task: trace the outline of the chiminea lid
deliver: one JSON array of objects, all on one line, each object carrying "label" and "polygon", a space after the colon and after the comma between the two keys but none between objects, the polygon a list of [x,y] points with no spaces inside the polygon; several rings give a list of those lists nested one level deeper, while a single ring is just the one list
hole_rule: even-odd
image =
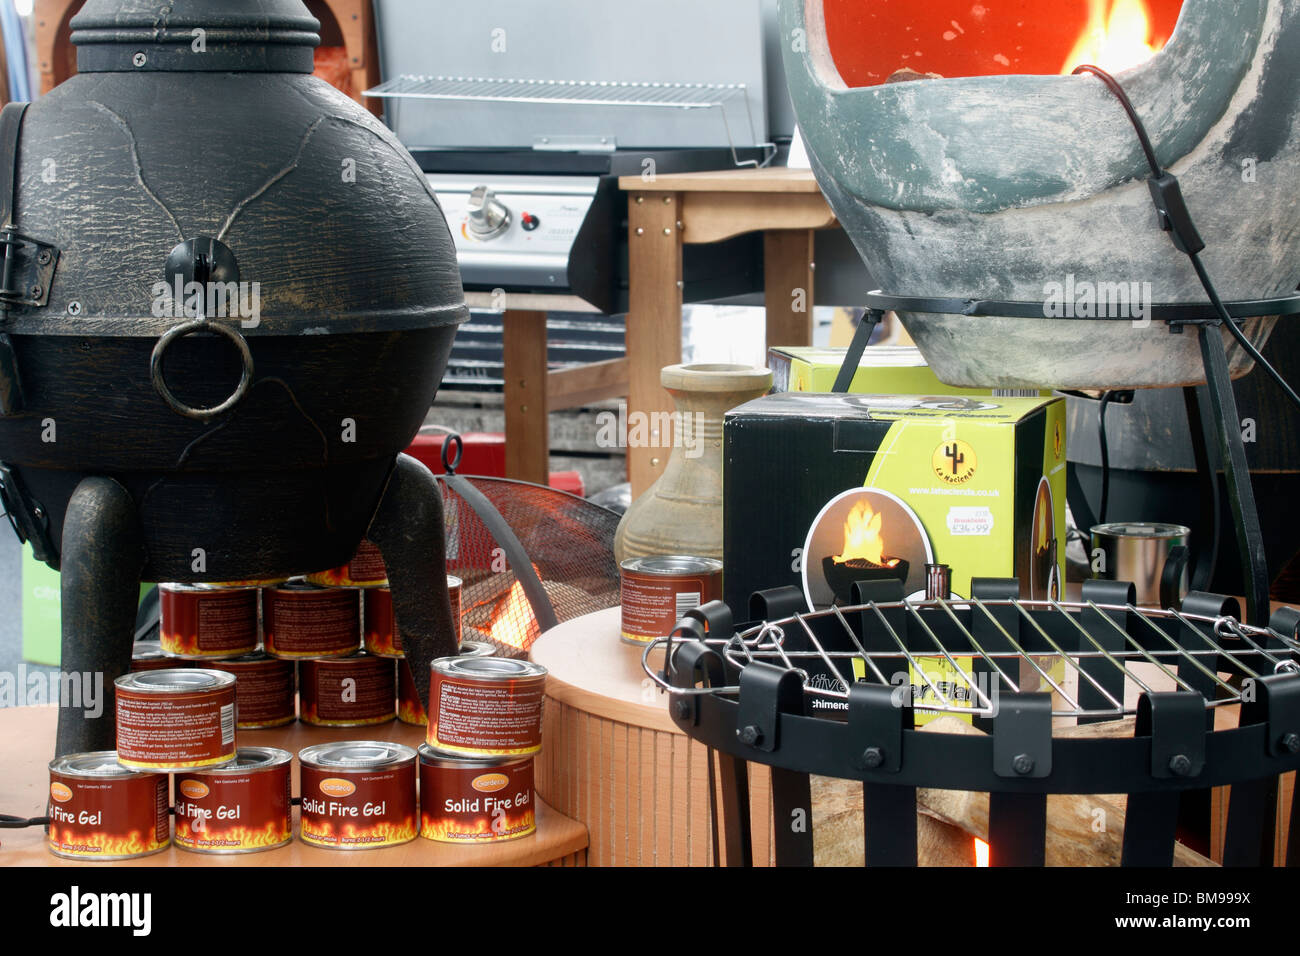
[{"label": "chiminea lid", "polygon": [[312,73],[314,49],[319,43],[319,23],[300,0],[115,0],[87,0],[81,11],[71,21],[71,40],[78,48],[78,72],[192,71]]}]

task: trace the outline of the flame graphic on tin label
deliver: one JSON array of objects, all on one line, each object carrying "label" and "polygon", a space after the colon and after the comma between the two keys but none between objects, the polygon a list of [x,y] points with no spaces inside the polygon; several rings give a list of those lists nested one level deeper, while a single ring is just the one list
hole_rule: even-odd
[{"label": "flame graphic on tin label", "polygon": [[280,845],[290,838],[291,830],[288,820],[270,822],[261,830],[241,826],[222,828],[214,827],[211,821],[207,821],[202,829],[193,829],[191,821],[178,819],[176,826],[175,839],[178,844],[182,843],[200,848],[250,849],[267,848]]},{"label": "flame graphic on tin label", "polygon": [[418,701],[408,701],[402,698],[399,702],[398,715],[400,721],[409,724],[422,725],[427,724],[427,715]]},{"label": "flame graphic on tin label", "polygon": [[417,835],[416,820],[411,815],[394,822],[378,822],[370,826],[359,826],[352,824],[337,826],[328,822],[305,818],[301,820],[300,836],[304,841],[328,846],[364,847],[377,847],[407,842]]},{"label": "flame graphic on tin label", "polygon": [[528,806],[513,813],[507,812],[502,816],[494,817],[481,816],[471,822],[453,817],[444,817],[421,813],[420,837],[442,842],[487,842],[495,840],[503,840],[533,832],[535,828],[535,820],[532,807]]},{"label": "flame graphic on tin label", "polygon": [[49,827],[48,844],[62,853],[98,857],[140,855],[157,849],[166,844],[156,840],[154,831],[132,831],[123,836],[78,831],[52,823]]}]

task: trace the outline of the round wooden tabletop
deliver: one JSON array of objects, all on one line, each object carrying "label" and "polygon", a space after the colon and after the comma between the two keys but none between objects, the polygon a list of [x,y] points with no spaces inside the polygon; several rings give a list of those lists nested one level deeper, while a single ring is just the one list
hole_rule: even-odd
[{"label": "round wooden tabletop", "polygon": [[[190,852],[172,846],[164,852],[132,860],[115,861],[114,865],[182,866],[529,866],[568,862],[584,858],[588,841],[586,828],[537,799],[537,831],[529,836],[499,843],[468,846],[439,843],[421,838],[400,846],[368,850],[338,851],[309,846],[296,839],[298,808],[294,808],[295,838],[288,846],[249,854],[221,855]],[[54,753],[57,707],[0,708],[0,813],[30,817],[45,815],[49,783],[48,764]],[[354,728],[321,728],[297,722],[275,729],[238,731],[240,744],[279,747],[295,754],[306,746],[332,740],[367,739],[397,742],[416,748],[424,739],[424,728],[396,722],[375,726]],[[54,857],[46,848],[43,827],[0,830],[0,865],[58,866],[103,865]],[[293,792],[299,794],[298,763],[295,756]]]},{"label": "round wooden tabletop", "polygon": [[[549,630],[534,643],[529,658],[548,669],[547,696],[586,712],[634,726],[680,734],[670,717],[667,708],[668,697],[646,673],[641,664],[645,648],[622,642],[620,638],[620,607],[613,607],[571,619]],[[657,668],[663,667],[663,649],[657,648],[651,652],[650,663]]]}]

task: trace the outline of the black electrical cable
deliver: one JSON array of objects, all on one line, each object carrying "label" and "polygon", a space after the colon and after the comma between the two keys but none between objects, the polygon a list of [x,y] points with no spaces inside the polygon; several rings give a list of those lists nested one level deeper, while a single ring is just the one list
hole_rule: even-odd
[{"label": "black electrical cable", "polygon": [[1111,74],[1099,67],[1088,63],[1074,68],[1072,75],[1090,73],[1102,80],[1119,100],[1129,117],[1135,129],[1146,158],[1155,177],[1163,176],[1163,170],[1156,157],[1153,146],[1144,125],[1123,88]]},{"label": "black electrical cable", "polygon": [[[1164,171],[1158,161],[1146,129],[1121,84],[1108,72],[1094,65],[1084,64],[1073,69],[1073,75],[1088,73],[1100,79],[1121,103],[1135,131],[1152,172],[1153,200],[1162,219],[1162,228],[1172,232],[1176,247],[1187,254],[1205,291],[1219,318],[1243,349],[1283,391],[1293,403],[1300,407],[1300,396],[1249,340],[1236,321],[1226,310],[1199,256],[1200,250],[1204,247],[1186,210],[1176,178]],[[1161,208],[1161,197],[1168,199],[1176,208]]]},{"label": "black electrical cable", "polygon": [[46,825],[50,822],[48,817],[23,818],[18,816],[6,814],[0,814],[0,829],[16,829],[34,826],[41,826]]},{"label": "black electrical cable", "polygon": [[1098,409],[1098,433],[1100,449],[1101,473],[1101,494],[1098,518],[1098,524],[1105,524],[1108,505],[1109,479],[1110,475],[1108,445],[1106,427],[1106,412],[1108,404],[1113,400],[1114,392],[1108,391],[1101,396]]}]

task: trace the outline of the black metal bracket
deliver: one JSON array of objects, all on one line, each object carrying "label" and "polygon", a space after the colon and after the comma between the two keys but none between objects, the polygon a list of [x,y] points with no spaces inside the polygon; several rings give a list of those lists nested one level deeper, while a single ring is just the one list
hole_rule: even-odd
[{"label": "black metal bracket", "polygon": [[1274,611],[1269,621],[1268,629],[1275,637],[1268,642],[1270,649],[1287,647],[1281,639],[1300,643],[1300,610],[1289,607],[1283,607]]},{"label": "black metal bracket", "polygon": [[833,385],[831,389],[832,393],[847,393],[857,370],[863,354],[876,327],[884,318],[884,310],[868,308],[859,322]]},{"label": "black metal bracket", "polygon": [[749,620],[754,621],[771,621],[789,617],[806,609],[802,591],[792,586],[781,587],[756,591],[751,594],[749,605]]},{"label": "black metal bracket", "polygon": [[1024,694],[1001,694],[998,699],[998,708],[993,720],[993,770],[998,776],[1015,779],[1043,778],[1051,775],[1052,766],[1052,743],[1051,722],[1052,698],[1050,693],[1028,693]]},{"label": "black metal bracket", "polygon": [[1135,732],[1136,737],[1151,737],[1151,775],[1161,779],[1198,777],[1205,766],[1205,741],[1208,732],[1205,719],[1206,699],[1199,693],[1179,691],[1144,693],[1139,698]]},{"label": "black metal bracket", "polygon": [[6,464],[0,462],[0,499],[10,523],[21,543],[31,543],[35,558],[54,567],[58,567],[59,555],[50,533],[48,515],[40,503],[30,498],[17,474]]},{"label": "black metal bracket", "polygon": [[1300,673],[1278,673],[1253,679],[1253,700],[1247,701],[1243,691],[1241,726],[1264,722],[1267,726],[1267,754],[1276,757],[1288,757],[1300,753]]},{"label": "black metal bracket", "polygon": [[[848,713],[847,720],[851,738],[862,749],[851,758],[854,767],[896,773],[902,768],[902,730],[912,729],[914,712],[911,706],[910,685],[903,684],[901,688],[859,682],[850,686],[848,698]],[[895,696],[901,689],[905,694],[905,700],[898,700]]]},{"label": "black metal bracket", "polygon": [[9,103],[0,112],[0,227],[0,300],[4,305],[46,306],[60,251],[53,245],[20,233],[14,225],[15,193],[17,181],[18,146],[27,103]]},{"label": "black metal bracket", "polygon": [[[1014,607],[1006,605],[988,607],[989,616],[977,610],[971,615],[971,633],[989,653],[1004,653],[1014,651],[1014,646],[1007,636],[1017,637],[1019,632],[1019,615]],[[1011,578],[971,578],[971,598],[983,602],[1003,602],[1019,598],[1019,581]]]},{"label": "black metal bracket", "polygon": [[803,678],[797,670],[779,668],[759,661],[753,661],[743,668],[740,675],[736,736],[742,744],[767,753],[775,752],[779,745],[780,714],[785,713],[802,714]]},{"label": "black metal bracket", "polygon": [[720,600],[713,600],[685,612],[685,618],[702,624],[708,637],[716,639],[727,640],[734,634],[734,625],[732,613],[728,605]]},{"label": "black metal bracket", "polygon": [[861,631],[864,641],[871,641],[870,635],[878,635],[879,647],[868,645],[868,651],[891,646],[893,642],[876,625],[882,616],[888,627],[906,643],[907,625],[907,614],[901,605],[905,596],[904,583],[894,578],[880,580],[854,582],[851,587],[852,600],[859,605],[880,604],[900,606],[878,608],[875,612],[868,607],[861,612]]},{"label": "black metal bracket", "polygon": [[44,307],[47,303],[59,257],[59,249],[51,244],[23,235],[9,225],[0,228],[0,300],[9,305]]}]

